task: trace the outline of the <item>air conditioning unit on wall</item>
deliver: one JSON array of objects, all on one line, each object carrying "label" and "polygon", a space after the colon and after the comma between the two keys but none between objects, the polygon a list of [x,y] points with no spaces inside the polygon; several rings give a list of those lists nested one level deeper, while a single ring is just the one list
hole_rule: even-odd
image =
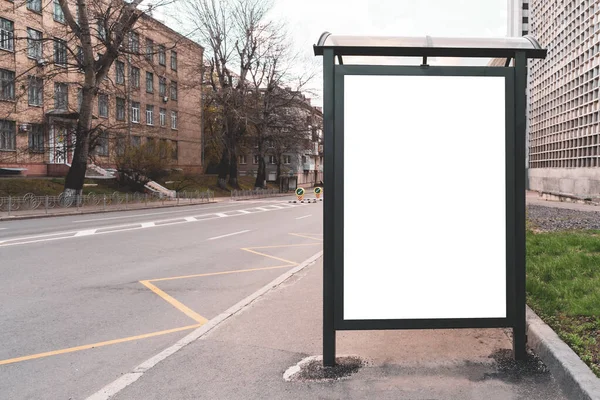
[{"label": "air conditioning unit on wall", "polygon": [[22,132],[29,132],[31,128],[31,125],[29,124],[20,124],[19,127],[19,131]]},{"label": "air conditioning unit on wall", "polygon": [[164,103],[168,102],[168,97],[166,96],[163,97],[163,102],[166,102]]}]

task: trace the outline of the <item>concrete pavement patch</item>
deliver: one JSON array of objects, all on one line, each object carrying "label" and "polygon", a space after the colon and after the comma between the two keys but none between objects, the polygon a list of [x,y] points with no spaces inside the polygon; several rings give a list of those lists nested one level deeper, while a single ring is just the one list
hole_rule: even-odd
[{"label": "concrete pavement patch", "polygon": [[567,394],[573,399],[590,400],[600,400],[600,378],[596,377],[594,374],[569,346],[561,340],[555,332],[536,315],[534,311],[527,307],[527,320],[528,344],[543,361],[564,391]]},{"label": "concrete pavement patch", "polygon": [[319,252],[292,269],[283,274],[251,295],[247,297],[216,317],[200,327],[168,348],[134,368],[131,372],[127,373],[87,398],[87,400],[107,400],[114,396],[128,386],[135,382],[149,370],[184,347],[205,335],[231,317],[246,308],[257,299],[280,285],[300,271],[312,264],[322,256],[322,251]]}]

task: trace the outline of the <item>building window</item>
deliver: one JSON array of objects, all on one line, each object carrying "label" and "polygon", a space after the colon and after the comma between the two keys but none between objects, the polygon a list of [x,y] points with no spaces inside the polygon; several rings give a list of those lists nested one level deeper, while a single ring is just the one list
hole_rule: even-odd
[{"label": "building window", "polygon": [[15,72],[7,70],[0,69],[0,100],[15,100]]},{"label": "building window", "polygon": [[44,132],[43,125],[39,124],[31,124],[31,128],[29,133],[28,144],[29,151],[33,152],[42,153],[44,152]]},{"label": "building window", "polygon": [[246,155],[238,155],[238,164],[243,164],[243,165],[247,164]]},{"label": "building window", "polygon": [[43,79],[32,76],[29,77],[28,100],[28,104],[34,106],[43,106]]},{"label": "building window", "polygon": [[153,73],[149,72],[146,72],[146,92],[151,93],[153,93]]},{"label": "building window", "polygon": [[147,61],[153,62],[154,46],[154,44],[152,40],[150,39],[146,39],[146,55],[145,57]]},{"label": "building window", "polygon": [[109,154],[109,136],[108,131],[104,130],[102,130],[98,137],[96,146],[95,151],[97,155],[102,156],[108,156]]},{"label": "building window", "polygon": [[147,125],[154,125],[153,120],[154,106],[152,105],[146,105],[146,121]]},{"label": "building window", "polygon": [[257,165],[258,163],[259,165],[260,156],[258,155],[254,155],[253,160],[253,164]]},{"label": "building window", "polygon": [[172,81],[171,84],[171,99],[173,100],[177,100],[178,89],[177,86],[177,82]]},{"label": "building window", "polygon": [[164,77],[159,77],[159,95],[162,96],[166,96],[166,78]]},{"label": "building window", "polygon": [[116,119],[120,121],[126,120],[125,119],[125,99],[121,98],[116,98]]},{"label": "building window", "polygon": [[141,144],[141,140],[139,136],[131,136],[131,144],[134,148],[135,147],[139,148]]},{"label": "building window", "polygon": [[162,108],[160,108],[159,113],[159,120],[160,126],[166,126],[166,109]]},{"label": "building window", "polygon": [[99,94],[98,97],[98,108],[99,116],[101,117],[108,118],[109,108],[108,94]]},{"label": "building window", "polygon": [[28,57],[36,59],[41,59],[43,56],[43,51],[42,32],[36,30],[31,28],[27,28],[28,37],[27,39]]},{"label": "building window", "polygon": [[275,156],[273,155],[269,155],[268,158],[269,156],[268,161],[269,159],[268,163],[271,164],[276,164]]},{"label": "building window", "polygon": [[16,124],[14,121],[4,120],[0,120],[0,150],[16,150]]},{"label": "building window", "polygon": [[177,113],[176,111],[172,111],[171,114],[171,129],[177,129]]},{"label": "building window", "polygon": [[81,46],[77,46],[77,51],[76,58],[78,65],[78,69],[79,71],[83,71],[84,61],[84,56],[83,49]]},{"label": "building window", "polygon": [[27,9],[39,13],[41,13],[42,9],[42,1],[40,0],[27,0]]},{"label": "building window", "polygon": [[68,106],[68,85],[65,83],[55,83],[54,88],[54,95],[55,109],[60,110],[67,110]]},{"label": "building window", "polygon": [[102,42],[106,41],[107,37],[106,33],[105,22],[104,18],[98,18],[97,21],[97,29],[98,37]]},{"label": "building window", "polygon": [[11,51],[14,50],[14,42],[13,38],[14,32],[14,23],[11,21],[0,17],[0,48],[2,49]]},{"label": "building window", "polygon": [[283,155],[283,164],[291,164],[291,156],[289,155]]},{"label": "building window", "polygon": [[132,67],[131,72],[132,86],[135,88],[139,88],[140,86],[140,69],[136,67]]},{"label": "building window", "polygon": [[166,65],[166,50],[164,45],[159,45],[158,50],[158,61],[160,65]]},{"label": "building window", "polygon": [[83,98],[83,91],[81,87],[77,89],[77,110],[80,111],[81,111],[82,104]]},{"label": "building window", "polygon": [[139,34],[135,32],[130,32],[130,48],[132,52],[137,53],[139,52]]},{"label": "building window", "polygon": [[138,102],[132,102],[131,105],[131,122],[135,123],[139,123],[140,121],[140,103]]},{"label": "building window", "polygon": [[117,134],[116,142],[115,151],[118,156],[121,156],[125,154],[126,139],[125,135],[121,134]]},{"label": "building window", "polygon": [[177,160],[178,158],[178,142],[176,141],[172,141],[172,148],[171,155],[173,160]]},{"label": "building window", "polygon": [[171,53],[171,69],[175,71],[177,70],[177,52],[176,52],[172,50]]},{"label": "building window", "polygon": [[56,38],[54,38],[54,60],[55,64],[63,66],[66,66],[67,62],[67,46],[66,41]]},{"label": "building window", "polygon": [[65,21],[64,17],[64,13],[62,9],[58,0],[54,0],[53,2],[54,6],[54,20],[59,22],[64,23]]},{"label": "building window", "polygon": [[123,62],[117,60],[115,65],[116,73],[116,83],[119,84],[124,84],[124,72],[125,66]]}]

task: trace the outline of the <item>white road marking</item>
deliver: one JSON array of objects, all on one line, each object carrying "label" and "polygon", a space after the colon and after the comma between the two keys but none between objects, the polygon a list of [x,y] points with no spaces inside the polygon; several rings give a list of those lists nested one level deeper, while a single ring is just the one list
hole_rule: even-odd
[{"label": "white road marking", "polygon": [[[189,211],[189,207],[188,209],[182,209],[174,211],[168,211],[152,213],[137,214],[133,215],[121,216],[101,218],[82,220],[71,221],[74,223],[79,223],[101,221],[108,220],[121,219],[132,218],[144,216],[149,216],[165,214],[181,213]],[[229,208],[241,205],[237,204],[235,205],[211,207],[206,211],[214,210],[213,209]],[[5,227],[1,229],[6,229]]]},{"label": "white road marking", "polygon": [[[238,213],[231,216],[225,213],[210,213],[186,217],[182,216],[169,219],[139,223],[134,222],[111,226],[105,226],[92,229],[86,229],[38,235],[24,237],[6,238],[0,241],[0,247],[4,247],[18,245],[43,242],[81,237],[121,232],[185,223],[205,221],[228,217],[243,216],[249,214],[256,214],[258,210],[262,212],[275,211],[279,209],[287,209],[290,207],[295,207],[295,204],[288,207],[265,208],[263,207],[250,208],[252,212],[245,210],[231,210]],[[244,233],[248,231],[245,231],[233,233],[235,234]],[[211,240],[218,239],[219,237],[208,239]],[[221,237],[233,235],[229,234]]]},{"label": "white road marking", "polygon": [[307,215],[300,217],[296,218],[296,220],[298,220],[306,218],[312,216],[312,214],[308,215]]},{"label": "white road marking", "polygon": [[77,232],[74,236],[75,237],[86,236],[93,235],[96,233],[96,229],[92,229],[90,230],[85,230]]},{"label": "white road marking", "polygon": [[0,230],[5,230],[9,228],[7,228],[0,228]]},{"label": "white road marking", "polygon": [[214,240],[227,237],[244,233],[251,231],[249,230],[243,230],[245,231],[241,231],[232,233],[219,236],[210,238],[206,240]]}]

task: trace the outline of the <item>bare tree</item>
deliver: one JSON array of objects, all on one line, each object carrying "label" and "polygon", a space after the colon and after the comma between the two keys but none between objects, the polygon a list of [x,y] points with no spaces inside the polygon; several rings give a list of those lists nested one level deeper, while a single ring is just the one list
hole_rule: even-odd
[{"label": "bare tree", "polygon": [[207,44],[207,65],[208,89],[212,91],[212,97],[216,107],[221,111],[222,151],[218,167],[218,185],[225,190],[227,179],[231,186],[238,187],[237,158],[240,141],[248,130],[248,122],[244,112],[248,98],[249,72],[260,57],[258,46],[262,35],[270,25],[266,18],[267,13],[271,7],[271,2],[263,0],[187,0],[186,4],[190,22],[196,27],[202,41]]}]

